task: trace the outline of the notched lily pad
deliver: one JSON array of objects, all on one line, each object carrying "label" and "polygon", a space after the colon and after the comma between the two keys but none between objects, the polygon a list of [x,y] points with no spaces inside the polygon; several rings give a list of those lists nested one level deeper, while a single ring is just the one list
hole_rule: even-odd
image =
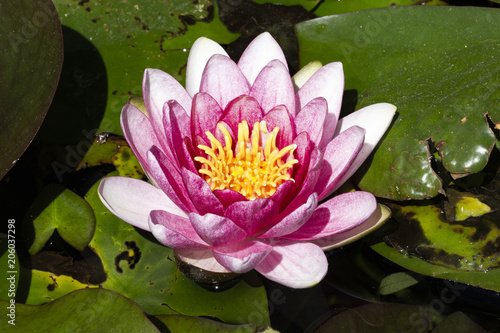
[{"label": "notched lily pad", "polygon": [[34,235],[26,234],[32,237],[29,250],[30,254],[35,254],[40,251],[56,229],[61,237],[70,245],[79,250],[83,250],[89,243],[94,233],[95,225],[95,217],[92,209],[85,200],[73,192],[58,184],[49,184],[43,189],[35,200],[25,216],[25,224]]},{"label": "notched lily pad", "polygon": [[408,6],[397,6],[320,18],[297,25],[302,65],[314,60],[324,62],[341,61],[344,66],[346,81],[346,90],[357,91],[357,99],[344,99],[345,105],[355,104],[359,108],[379,102],[388,102],[398,106],[398,114],[392,126],[362,173],[358,174],[360,187],[379,196],[397,200],[433,198],[442,190],[441,180],[432,168],[430,142],[437,148],[443,167],[455,178],[482,171],[497,141],[491,127],[500,121],[500,73],[497,56],[500,52],[500,30],[495,28],[494,22],[500,21],[500,10],[483,8]]}]

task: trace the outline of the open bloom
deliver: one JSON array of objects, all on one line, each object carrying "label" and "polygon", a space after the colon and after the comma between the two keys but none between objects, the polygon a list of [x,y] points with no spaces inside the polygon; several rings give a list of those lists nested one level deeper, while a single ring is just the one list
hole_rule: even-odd
[{"label": "open bloom", "polygon": [[369,106],[338,121],[344,84],[342,64],[337,62],[302,71],[292,81],[282,50],[269,33],[262,33],[249,45],[237,63],[233,62],[220,45],[206,38],[200,38],[193,45],[188,58],[185,89],[169,74],[156,69],[146,69],[143,81],[144,113],[130,103],[124,107],[121,116],[121,124],[125,136],[151,182],[121,177],[109,177],[100,182],[99,193],[102,201],[111,212],[132,225],[152,232],[159,242],[174,249],[178,258],[192,265],[209,271],[243,273],[255,269],[268,278],[293,288],[304,288],[318,283],[326,274],[328,264],[323,251],[371,227],[365,223],[378,207],[373,194],[361,191],[341,194],[325,201],[364,161],[390,124],[396,109],[393,105],[384,103]]}]

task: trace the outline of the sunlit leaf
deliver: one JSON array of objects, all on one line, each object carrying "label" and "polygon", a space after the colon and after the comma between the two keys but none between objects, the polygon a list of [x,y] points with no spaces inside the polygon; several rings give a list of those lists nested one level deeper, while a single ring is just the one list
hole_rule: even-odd
[{"label": "sunlit leaf", "polygon": [[25,222],[28,228],[34,230],[34,239],[29,250],[30,254],[34,254],[40,251],[56,229],[61,237],[69,244],[77,249],[82,250],[88,245],[94,233],[95,225],[95,219],[93,211],[86,201],[76,194],[60,185],[56,184],[50,184],[43,189],[28,211],[25,217]]},{"label": "sunlit leaf", "polygon": [[496,55],[500,53],[500,31],[494,23],[500,21],[500,9],[427,6],[398,6],[320,18],[297,25],[302,65],[317,59],[325,63],[340,60],[344,66],[347,91],[344,98],[344,110],[349,111],[378,102],[388,102],[398,106],[398,113],[392,126],[371,160],[366,165],[368,169],[362,177],[358,186],[377,195],[397,200],[430,198],[438,195],[442,185],[431,165],[433,149],[437,149],[443,167],[455,177],[480,172],[485,166],[497,140],[490,127],[489,120],[496,124],[500,123],[500,72]]},{"label": "sunlit leaf", "polygon": [[[73,292],[52,302],[40,306],[33,305],[15,304],[15,325],[8,325],[8,332],[99,332],[104,330],[108,332],[136,332],[147,333],[160,332],[148,319],[137,304],[120,295],[105,289],[81,289]],[[0,301],[1,306],[0,313],[3,319],[2,326],[6,328],[7,315],[9,310],[7,301]]]}]

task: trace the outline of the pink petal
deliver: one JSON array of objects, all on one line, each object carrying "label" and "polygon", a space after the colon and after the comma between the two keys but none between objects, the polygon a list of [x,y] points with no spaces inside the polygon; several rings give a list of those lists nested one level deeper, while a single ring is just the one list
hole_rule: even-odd
[{"label": "pink petal", "polygon": [[258,102],[252,97],[246,95],[242,95],[235,99],[230,102],[224,112],[223,116],[221,117],[221,121],[227,124],[231,129],[231,133],[238,134],[238,124],[244,121],[248,122],[247,123],[251,132],[253,126],[256,122],[260,122],[262,118],[262,110]]},{"label": "pink petal", "polygon": [[163,122],[169,143],[169,147],[175,154],[178,169],[184,167],[193,172],[197,172],[193,158],[194,154],[194,150],[190,142],[191,133],[190,118],[182,107],[174,99],[165,103],[164,108],[164,115]]},{"label": "pink petal", "polygon": [[230,273],[231,271],[226,268],[218,263],[215,259],[211,250],[203,250],[199,251],[187,250],[175,250],[174,253],[177,258],[182,261],[188,264],[199,268],[205,270],[218,273]]},{"label": "pink petal", "polygon": [[247,79],[250,85],[253,85],[256,78],[263,68],[270,62],[275,59],[280,61],[287,67],[286,59],[280,46],[268,32],[264,32],[256,37],[247,47],[243,53],[238,63],[239,67]]},{"label": "pink petal", "polygon": [[295,109],[295,94],[293,84],[287,67],[280,60],[273,60],[264,67],[255,80],[250,90],[250,96],[254,97],[260,104],[265,114],[278,105],[284,105],[287,109],[294,117]]},{"label": "pink petal", "polygon": [[144,101],[148,114],[149,118],[158,137],[163,139],[165,136],[165,132],[163,126],[163,108],[165,103],[170,100],[176,100],[185,110],[190,111],[191,107],[191,98],[189,95],[178,81],[168,74],[158,69],[146,69],[144,74],[143,83],[143,93]]},{"label": "pink petal", "polygon": [[310,219],[299,229],[293,233],[282,237],[284,238],[310,240],[317,239],[344,232],[353,228],[359,225],[368,219],[373,213],[377,207],[376,199],[371,193],[360,191],[355,191],[342,194],[336,196],[317,207]]},{"label": "pink petal", "polygon": [[235,273],[245,273],[251,270],[265,258],[272,249],[272,246],[258,241],[247,241],[238,243],[221,248],[214,249],[213,254],[216,260],[223,266]]},{"label": "pink petal", "polygon": [[227,208],[225,215],[246,231],[248,236],[252,236],[258,231],[270,227],[273,223],[278,213],[278,208],[270,198],[258,198],[253,200],[236,202]]},{"label": "pink petal", "polygon": [[186,91],[192,96],[199,92],[203,72],[208,61],[212,55],[217,54],[228,56],[225,50],[217,43],[205,37],[199,37],[193,44],[189,53],[186,70]]},{"label": "pink petal", "polygon": [[342,233],[333,235],[315,240],[310,241],[321,247],[323,251],[325,251],[344,246],[357,240],[376,230],[388,220],[391,214],[390,209],[385,206],[379,204],[375,211],[366,221],[354,228]]},{"label": "pink petal", "polygon": [[213,193],[208,183],[198,175],[184,168],[182,168],[181,172],[184,184],[185,187],[193,204],[196,208],[199,214],[204,215],[208,213],[219,215],[224,215],[224,207],[218,199]]},{"label": "pink petal", "polygon": [[311,151],[309,165],[306,169],[303,177],[298,175],[295,185],[299,187],[293,188],[290,192],[291,196],[288,204],[281,214],[285,215],[290,214],[295,210],[301,205],[307,201],[310,196],[314,191],[320,175],[321,167],[323,163],[322,155],[320,151],[316,147]]},{"label": "pink petal", "polygon": [[246,232],[229,219],[218,215],[210,214],[206,214],[202,216],[194,213],[190,213],[189,216],[191,223],[198,234],[204,241],[213,246],[216,247],[229,245],[243,240],[246,236]]},{"label": "pink petal", "polygon": [[316,193],[312,193],[306,202],[291,213],[285,216],[283,219],[261,235],[257,236],[259,238],[269,238],[278,237],[289,234],[295,231],[300,228],[303,224],[307,222],[313,213],[316,208],[318,202],[318,198]]},{"label": "pink petal", "polygon": [[149,172],[146,157],[147,153],[152,146],[161,146],[156,136],[150,121],[141,111],[131,104],[126,104],[123,108],[121,115],[121,125],[125,137],[132,150],[147,173]]},{"label": "pink petal", "polygon": [[291,288],[305,288],[310,287],[320,282],[326,274],[328,269],[328,263],[324,252],[316,245],[310,243],[292,242],[284,242],[280,245],[275,245],[272,251],[254,268],[260,273],[269,279]]},{"label": "pink petal", "polygon": [[290,115],[288,111],[285,106],[279,105],[270,110],[266,115],[261,119],[266,122],[267,128],[270,132],[277,126],[279,130],[276,142],[277,146],[281,149],[291,144],[295,135],[294,125],[292,125],[292,120]]},{"label": "pink petal", "polygon": [[353,126],[344,132],[335,137],[326,147],[324,151],[324,161],[315,190],[319,195],[320,200],[332,193],[334,188],[338,188],[340,180],[347,171],[356,157],[363,144],[365,130],[357,126]]},{"label": "pink petal", "polygon": [[367,158],[387,130],[391,123],[397,108],[394,105],[386,103],[378,103],[361,109],[339,120],[335,133],[337,135],[352,126],[359,126],[365,129],[366,131],[363,147],[359,152],[356,158],[349,169],[340,181],[338,186],[333,188],[333,192],[335,190],[348,179],[349,179]]},{"label": "pink petal", "polygon": [[328,108],[325,98],[319,97],[312,100],[303,107],[298,114],[295,119],[296,133],[307,132],[311,141],[313,141],[316,146],[319,146],[323,135],[323,130],[328,110]]},{"label": "pink petal", "polygon": [[299,110],[312,100],[318,97],[323,97],[326,99],[328,107],[328,113],[333,114],[335,119],[338,119],[341,105],[344,87],[344,76],[342,64],[339,62],[333,62],[322,67],[312,75],[312,76],[298,91],[296,95],[297,99],[296,104]]},{"label": "pink petal", "polygon": [[100,198],[104,205],[115,215],[126,222],[132,225],[145,230],[149,230],[149,225],[148,221],[150,212],[157,209],[167,210],[173,214],[183,217],[187,217],[187,214],[183,211],[168,198],[163,191],[146,182],[136,179],[124,177],[109,177],[102,180],[99,185],[98,192]]},{"label": "pink petal", "polygon": [[147,162],[150,169],[151,177],[155,182],[167,195],[176,205],[186,212],[197,211],[191,200],[183,183],[182,176],[177,168],[171,167],[173,163],[160,149],[153,145],[147,156]]},{"label": "pink petal", "polygon": [[326,145],[332,140],[337,124],[338,119],[336,115],[329,113],[326,116],[323,130],[323,134],[319,145],[319,147],[322,151]]},{"label": "pink petal", "polygon": [[200,92],[208,93],[210,95],[218,102],[222,109],[225,109],[228,103],[239,96],[248,94],[250,88],[245,77],[237,65],[228,57],[219,54],[215,54],[209,60],[203,73],[201,80]]},{"label": "pink petal", "polygon": [[183,217],[178,216],[162,210],[153,210],[150,215],[149,222],[149,226],[152,233],[158,241],[164,245],[174,249],[183,250],[189,249],[194,250],[206,249],[210,246],[200,238],[188,219]]},{"label": "pink petal", "polygon": [[210,95],[203,93],[197,93],[193,98],[193,102],[191,114],[191,130],[194,137],[198,136],[202,138],[207,142],[210,142],[205,134],[207,131],[213,133],[216,127],[217,123],[221,117],[223,112],[221,108],[218,104]]},{"label": "pink petal", "polygon": [[231,204],[232,204],[239,201],[246,201],[248,200],[245,196],[240,193],[233,190],[225,189],[227,190],[214,190],[213,192],[214,194],[219,200],[223,205],[226,210]]}]

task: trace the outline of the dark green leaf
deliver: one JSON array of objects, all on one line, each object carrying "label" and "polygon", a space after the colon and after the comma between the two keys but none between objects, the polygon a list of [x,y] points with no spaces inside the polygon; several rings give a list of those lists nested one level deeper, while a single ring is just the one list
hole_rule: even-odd
[{"label": "dark green leaf", "polygon": [[389,275],[382,280],[379,287],[379,293],[382,295],[386,295],[394,293],[412,286],[416,284],[421,280],[413,274],[405,272],[400,272]]},{"label": "dark green leaf", "polygon": [[63,56],[61,27],[58,15],[51,0],[20,0],[18,1],[0,1],[0,19],[2,30],[0,37],[0,65],[1,71],[0,102],[0,140],[1,144],[0,153],[0,179],[14,165],[30,143],[41,125],[54,94],[60,74]]},{"label": "dark green leaf", "polygon": [[495,147],[496,140],[487,120],[489,116],[494,123],[500,122],[500,72],[496,55],[500,53],[500,31],[494,23],[500,21],[500,10],[483,8],[399,6],[321,18],[297,25],[302,65],[317,59],[325,63],[333,61],[343,61],[347,90],[356,90],[354,96],[347,93],[344,102],[347,110],[355,104],[357,108],[380,102],[388,102],[398,106],[398,114],[391,128],[376,151],[366,173],[362,175],[359,186],[379,196],[400,200],[407,199],[422,199],[436,196],[442,184],[430,164],[432,151],[429,147],[435,146],[447,171],[457,176],[480,172],[487,163],[490,151]]}]

